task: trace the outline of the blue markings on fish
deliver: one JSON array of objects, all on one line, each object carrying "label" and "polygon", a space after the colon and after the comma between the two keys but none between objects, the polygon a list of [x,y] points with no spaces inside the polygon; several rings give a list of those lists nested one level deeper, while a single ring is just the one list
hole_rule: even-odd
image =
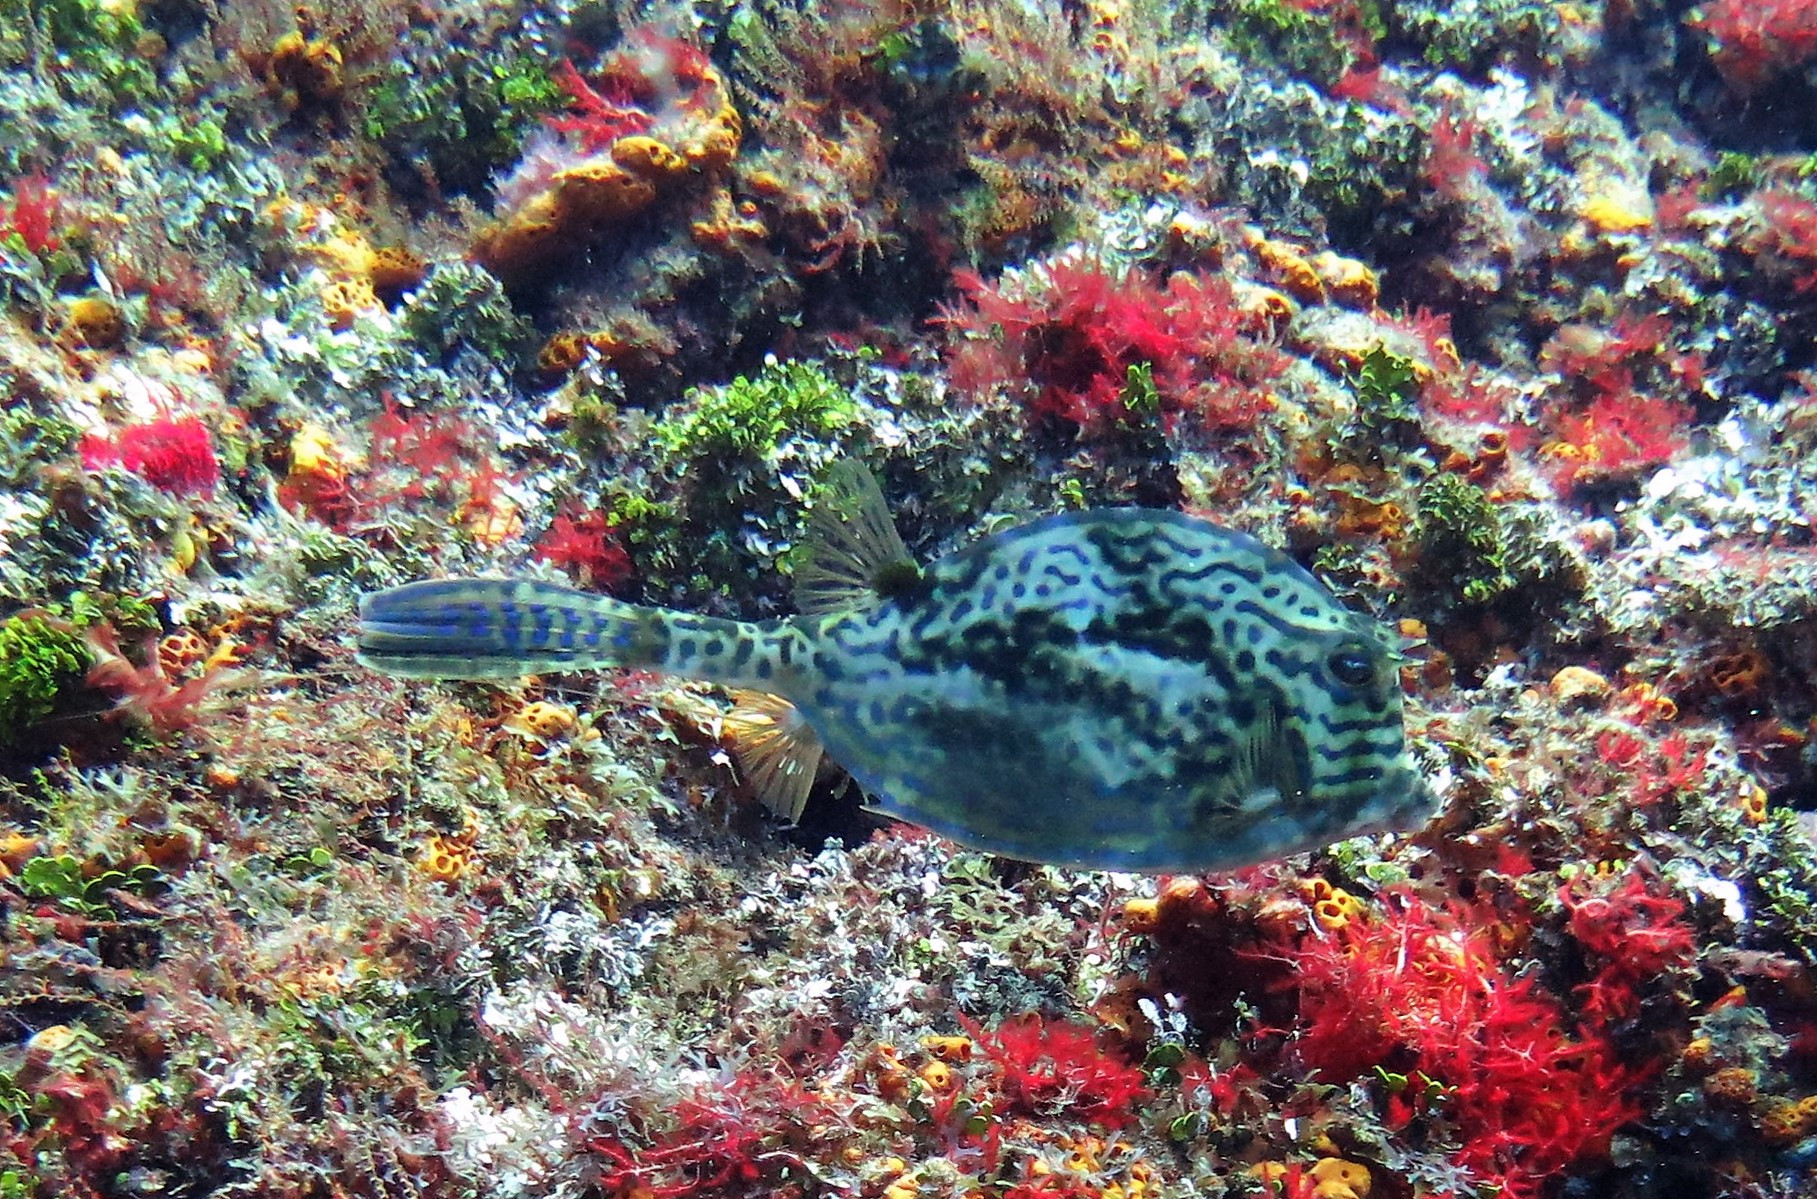
[{"label": "blue markings on fish", "polygon": [[1339,604],[1305,569],[1247,536],[1171,510],[1111,509],[1054,515],[982,539],[921,569],[898,538],[876,483],[860,465],[840,464],[810,519],[808,563],[797,574],[798,617],[744,623],[655,608],[532,580],[450,579],[415,583],[366,596],[361,606],[360,660],[377,669],[410,677],[481,678],[618,666],[648,668],[749,691],[732,719],[742,760],[767,803],[798,817],[823,752],[857,779],[877,810],[993,854],[1070,866],[1154,872],[1232,868],[1368,832],[1418,827],[1435,801],[1405,752],[1396,658],[1379,627]]}]

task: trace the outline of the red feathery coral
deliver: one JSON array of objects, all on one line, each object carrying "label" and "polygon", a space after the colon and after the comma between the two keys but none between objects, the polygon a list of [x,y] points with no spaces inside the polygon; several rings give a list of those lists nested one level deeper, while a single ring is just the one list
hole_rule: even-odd
[{"label": "red feathery coral", "polygon": [[43,254],[57,249],[61,244],[55,233],[57,203],[55,194],[49,188],[47,179],[41,174],[22,177],[15,181],[12,191],[12,210],[9,214],[0,208],[0,239],[16,233],[28,250],[35,254]]},{"label": "red feathery coral", "polygon": [[1149,1096],[1141,1070],[1101,1048],[1092,1030],[1071,1023],[1047,1022],[1033,1013],[1003,1023],[990,1034],[968,1020],[963,1023],[986,1057],[1000,1069],[998,1087],[1011,1108],[1031,1114],[1062,1109],[1111,1128],[1120,1128],[1134,1120],[1135,1107]]},{"label": "red feathery coral", "polygon": [[657,1199],[788,1193],[783,1182],[803,1166],[796,1149],[811,1142],[811,1130],[833,1122],[833,1114],[823,1099],[796,1083],[768,1072],[740,1071],[724,1083],[680,1100],[671,1111],[675,1126],[638,1147],[614,1134],[585,1134],[580,1141],[597,1159],[598,1181],[605,1195],[645,1195]]},{"label": "red feathery coral", "polygon": [[1580,410],[1558,414],[1553,421],[1557,437],[1540,448],[1542,453],[1553,460],[1555,480],[1567,490],[1582,481],[1625,478],[1669,462],[1686,448],[1692,412],[1688,404],[1662,397],[1640,394],[1608,394],[1596,397]]},{"label": "red feathery coral", "polygon": [[1688,23],[1708,36],[1713,63],[1728,83],[1742,91],[1751,91],[1783,72],[1804,65],[1817,56],[1817,4],[1809,0],[1716,0],[1692,10]]},{"label": "red feathery coral", "polygon": [[1308,935],[1291,950],[1298,962],[1299,1020],[1292,1049],[1302,1064],[1332,1083],[1384,1070],[1410,1084],[1389,1099],[1391,1122],[1406,1123],[1426,1107],[1445,1116],[1461,1143],[1456,1161],[1513,1199],[1537,1199],[1547,1179],[1578,1160],[1605,1154],[1612,1134],[1642,1110],[1631,1094],[1647,1075],[1620,1062],[1603,1026],[1589,1021],[1575,1028],[1561,1001],[1541,989],[1532,977],[1510,977],[1493,952],[1491,912],[1437,912],[1412,897],[1404,897],[1379,920],[1352,922],[1336,933]]},{"label": "red feathery coral", "polygon": [[81,449],[82,462],[89,471],[116,464],[172,495],[212,495],[219,477],[219,465],[208,426],[197,416],[165,417],[123,428],[111,438],[93,434],[84,440]]},{"label": "red feathery coral", "polygon": [[548,126],[557,132],[574,134],[587,154],[603,152],[622,137],[643,132],[652,124],[652,116],[639,106],[632,87],[622,73],[604,78],[597,87],[587,81],[569,61],[564,58],[553,73],[554,81],[570,96],[571,114],[548,118]]},{"label": "red feathery coral", "polygon": [[1683,903],[1671,895],[1654,895],[1644,874],[1632,869],[1612,884],[1590,875],[1559,887],[1558,897],[1568,913],[1568,929],[1597,969],[1592,981],[1579,988],[1583,1019],[1613,1023],[1638,1015],[1644,991],[1667,971],[1688,961],[1695,944],[1691,932],[1679,919],[1686,911]]},{"label": "red feathery coral", "polygon": [[1154,403],[1166,417],[1190,410],[1218,426],[1244,426],[1272,403],[1261,385],[1278,373],[1286,359],[1261,339],[1271,330],[1267,314],[1239,307],[1226,279],[1178,272],[1159,285],[1138,272],[1120,273],[1098,263],[1065,261],[1022,279],[989,283],[968,270],[955,275],[964,303],[948,309],[941,319],[950,336],[948,359],[952,380],[958,389],[978,396],[1000,385],[1029,395],[1032,410],[1091,429],[1136,413],[1142,403]]},{"label": "red feathery coral", "polygon": [[[1758,252],[1765,255],[1775,268],[1792,272],[1794,289],[1801,293],[1817,292],[1817,204],[1792,191],[1783,189],[1763,189],[1755,198],[1762,219],[1759,231],[1747,240]],[[1817,22],[1817,6],[1813,6],[1812,19]]]},{"label": "red feathery coral", "polygon": [[609,590],[626,580],[631,572],[631,560],[617,537],[617,525],[607,513],[593,509],[576,518],[566,513],[559,514],[536,545],[533,556],[540,560],[551,561],[571,571],[582,585]]}]

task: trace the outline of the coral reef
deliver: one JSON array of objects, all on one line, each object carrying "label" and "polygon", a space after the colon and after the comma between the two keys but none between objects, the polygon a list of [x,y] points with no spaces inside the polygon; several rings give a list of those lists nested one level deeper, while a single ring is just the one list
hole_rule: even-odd
[{"label": "coral reef", "polygon": [[578,252],[588,242],[621,229],[654,205],[662,192],[722,173],[736,156],[743,126],[721,73],[697,46],[645,30],[609,58],[591,81],[565,60],[554,76],[570,103],[571,114],[550,119],[545,138],[527,147],[524,159],[497,187],[502,216],[480,234],[473,251],[477,260],[506,279],[520,279]]},{"label": "coral reef", "polygon": [[[274,1195],[1135,1199],[1139,1197],[1740,1199],[1809,1193],[1817,1172],[1817,290],[1817,8],[1806,0],[1613,5],[1286,0],[393,4],[326,6],[43,0],[0,23],[0,1198]],[[400,683],[361,668],[349,641],[358,594],[431,574],[525,574],[697,612],[761,620],[788,612],[805,512],[840,457],[874,469],[912,552],[927,559],[1026,518],[1102,504],[1173,507],[1252,534],[1319,573],[1343,602],[1398,630],[1410,750],[1444,804],[1422,832],[1347,842],[1223,875],[1138,878],[995,860],[878,818],[831,765],[785,828],[737,767],[737,696],[632,670],[487,683]]]}]

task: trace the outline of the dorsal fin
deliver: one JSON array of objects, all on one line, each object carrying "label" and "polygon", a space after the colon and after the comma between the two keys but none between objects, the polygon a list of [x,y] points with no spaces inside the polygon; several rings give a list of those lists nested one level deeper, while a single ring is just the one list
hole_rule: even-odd
[{"label": "dorsal fin", "polygon": [[816,735],[798,709],[780,697],[762,692],[734,691],[734,708],[722,721],[733,752],[759,800],[773,813],[797,824],[816,777],[823,751]]},{"label": "dorsal fin", "polygon": [[804,614],[820,614],[873,603],[880,596],[892,594],[920,579],[920,571],[897,531],[880,488],[871,472],[858,460],[845,459],[833,464],[811,513],[804,539],[805,559],[796,572],[794,593],[798,607]]}]

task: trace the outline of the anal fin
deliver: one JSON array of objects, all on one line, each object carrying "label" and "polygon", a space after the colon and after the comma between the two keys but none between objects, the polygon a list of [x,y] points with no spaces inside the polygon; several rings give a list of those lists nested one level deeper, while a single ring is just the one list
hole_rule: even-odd
[{"label": "anal fin", "polygon": [[798,822],[818,772],[823,750],[813,729],[795,706],[778,696],[757,691],[735,691],[733,710],[724,718],[723,726],[732,750],[759,800],[771,811],[793,823]]}]

